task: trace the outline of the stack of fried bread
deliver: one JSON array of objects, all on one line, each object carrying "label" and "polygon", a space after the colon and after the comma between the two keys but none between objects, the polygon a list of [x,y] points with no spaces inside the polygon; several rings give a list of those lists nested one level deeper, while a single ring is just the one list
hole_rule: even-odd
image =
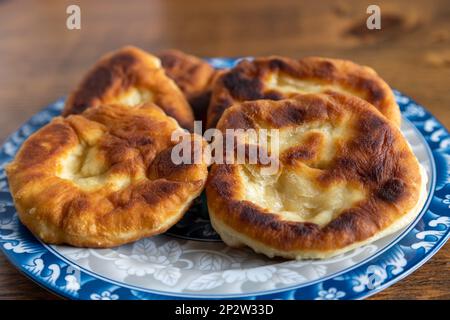
[{"label": "stack of fried bread", "polygon": [[[126,47],[101,58],[87,74],[73,93],[68,97],[61,117],[57,117],[26,140],[13,161],[6,169],[10,187],[20,219],[33,233],[45,242],[54,244],[65,243],[76,246],[89,247],[112,247],[164,232],[179,221],[195,199],[203,191],[208,172],[206,163],[179,164],[172,161],[171,154],[176,144],[172,138],[172,133],[192,128],[194,120],[193,112],[184,94],[172,79],[167,76],[158,58],[134,47]],[[191,134],[192,142],[205,143],[200,135]]]},{"label": "stack of fried bread", "polygon": [[[231,246],[247,246],[270,257],[277,256],[292,259],[327,258],[366,244],[404,228],[418,215],[426,197],[427,176],[400,130],[401,114],[391,89],[372,69],[348,61],[313,57],[296,60],[277,56],[242,60],[233,68],[218,72],[201,59],[175,50],[166,51],[154,56],[134,47],[126,47],[102,57],[67,99],[63,114],[35,133],[23,144],[15,159],[7,168],[10,187],[21,221],[39,238],[49,243],[89,247],[111,247],[164,232],[179,220],[206,185],[207,204],[212,225],[225,243]],[[176,143],[170,138],[173,132],[180,131],[202,144],[206,143],[200,135],[192,132],[194,119],[206,121],[206,128],[215,128],[223,132],[233,129],[245,134],[245,130],[277,130],[279,139],[278,148],[260,145],[278,162],[275,172],[266,174],[262,163],[213,163],[209,171],[207,162],[175,164],[171,155]],[[243,144],[260,143],[247,139],[236,139]]]}]

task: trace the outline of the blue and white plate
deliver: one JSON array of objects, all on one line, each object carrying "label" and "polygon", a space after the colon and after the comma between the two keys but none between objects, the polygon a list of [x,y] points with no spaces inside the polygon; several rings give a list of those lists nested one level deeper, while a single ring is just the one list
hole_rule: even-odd
[{"label": "blue and white plate", "polygon": [[[54,246],[41,243],[19,222],[8,187],[4,166],[13,159],[20,145],[27,137],[59,114],[63,106],[63,98],[38,113],[8,138],[0,150],[0,247],[11,263],[33,280],[57,294],[68,298],[79,299],[151,299],[212,298],[273,299],[360,299],[371,295],[393,284],[412,272],[429,259],[448,240],[450,229],[450,135],[442,125],[421,106],[399,92],[395,92],[403,117],[402,130],[428,175],[428,197],[425,206],[417,218],[408,228],[370,244],[334,258],[321,261],[290,261],[269,259],[245,249],[232,249],[223,244],[209,223],[204,197],[199,199],[183,220],[165,234],[145,239],[113,249],[83,249],[65,246]],[[236,63],[236,59],[209,59],[216,68],[230,67]]]}]

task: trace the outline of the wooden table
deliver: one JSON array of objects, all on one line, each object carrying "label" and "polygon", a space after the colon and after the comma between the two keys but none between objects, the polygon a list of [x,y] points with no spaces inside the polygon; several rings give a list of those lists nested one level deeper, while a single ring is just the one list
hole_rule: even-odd
[{"label": "wooden table", "polygon": [[[125,1],[17,1],[0,0],[0,140],[2,141],[22,123],[45,105],[68,93],[86,70],[102,53],[126,44],[134,44],[152,52],[173,47],[201,56],[234,56],[279,54],[294,57],[313,55],[346,58],[374,67],[392,86],[411,96],[424,105],[448,127],[450,126],[450,6],[447,0],[409,1],[303,1],[297,0],[281,1],[261,0],[252,2],[237,0],[217,1]],[[375,299],[450,299],[450,244],[447,244],[427,263],[412,275],[373,297]],[[0,299],[53,299],[54,296],[24,277],[7,262],[4,256],[0,254]],[[382,17],[382,31],[369,31],[365,26],[367,5],[374,3],[380,5]],[[66,27],[66,7],[70,4],[79,4],[81,8],[82,29],[69,31]]]}]

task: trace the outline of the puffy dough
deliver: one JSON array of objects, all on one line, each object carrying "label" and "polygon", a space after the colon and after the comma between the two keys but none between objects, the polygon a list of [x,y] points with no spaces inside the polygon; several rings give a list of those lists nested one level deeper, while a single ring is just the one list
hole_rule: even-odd
[{"label": "puffy dough", "polygon": [[[45,242],[53,244],[65,243],[83,247],[112,247],[164,232],[181,218],[195,197],[201,193],[207,178],[207,164],[175,165],[171,160],[171,151],[176,143],[170,141],[173,130],[182,130],[174,119],[169,117],[158,107],[152,104],[134,108],[118,105],[105,105],[88,109],[79,115],[71,115],[65,118],[57,117],[26,140],[14,160],[6,169],[10,187],[20,219],[34,234]],[[201,137],[192,134],[193,141],[204,142]]]},{"label": "puffy dough", "polygon": [[309,57],[297,60],[275,56],[266,58],[259,58],[251,61],[243,60],[234,68],[224,73],[215,81],[207,118],[207,127],[214,127],[225,110],[236,102],[264,99],[278,100],[291,97],[295,95],[309,93],[318,93],[330,90],[351,94],[359,97],[371,103],[384,115],[399,126],[402,118],[392,90],[377,74],[373,69],[344,60],[314,57]]},{"label": "puffy dough", "polygon": [[[272,175],[262,174],[263,164],[213,164],[206,189],[209,212],[213,226],[227,244],[234,246],[246,245],[270,257],[277,256],[296,259],[329,257],[373,241],[403,228],[415,218],[422,207],[425,197],[426,176],[404,137],[394,124],[389,121],[371,105],[359,98],[334,92],[309,94],[279,101],[265,100],[238,103],[226,110],[218,124],[218,129],[279,129],[279,150],[268,150],[279,162],[279,169]],[[258,142],[248,137],[242,140],[242,132],[239,142],[246,141],[247,147]]]},{"label": "puffy dough", "polygon": [[162,65],[169,77],[174,80],[186,97],[193,109],[194,113],[196,119],[201,120],[206,119],[206,114],[210,99],[213,80],[217,73],[215,69],[205,61],[195,56],[187,54],[177,50],[166,50],[157,55],[161,60]]},{"label": "puffy dough", "polygon": [[147,102],[154,102],[170,116],[176,119],[183,128],[192,129],[194,118],[193,113],[184,95],[173,81],[165,73],[158,58],[132,46],[127,46],[117,51],[107,54],[101,58],[85,76],[75,91],[70,94],[66,102],[62,115],[78,114],[90,107],[106,104],[120,104],[132,107]]}]

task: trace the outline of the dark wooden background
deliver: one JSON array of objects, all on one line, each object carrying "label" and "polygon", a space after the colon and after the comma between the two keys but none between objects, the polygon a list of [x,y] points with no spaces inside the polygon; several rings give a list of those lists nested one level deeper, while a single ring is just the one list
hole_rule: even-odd
[{"label": "dark wooden background", "polygon": [[[334,1],[269,0],[247,1],[239,0],[215,1],[210,0],[192,1],[80,1],[42,0],[38,1],[0,0],[0,142],[16,129],[34,113],[70,91],[88,67],[103,53],[126,44],[133,44],[153,52],[167,48],[177,48],[201,56],[234,56],[279,54],[294,57],[317,55],[350,59],[373,67],[394,87],[409,95],[425,106],[449,128],[450,120],[450,2],[446,0],[406,1]],[[426,264],[410,276],[373,297],[375,299],[450,299],[450,244],[447,244]],[[27,279],[12,267],[0,253],[0,299],[51,299],[55,297]],[[369,4],[379,4],[382,16],[382,30],[370,31],[365,27],[366,9]],[[66,6],[77,3],[81,8],[82,30],[66,30]]]}]

